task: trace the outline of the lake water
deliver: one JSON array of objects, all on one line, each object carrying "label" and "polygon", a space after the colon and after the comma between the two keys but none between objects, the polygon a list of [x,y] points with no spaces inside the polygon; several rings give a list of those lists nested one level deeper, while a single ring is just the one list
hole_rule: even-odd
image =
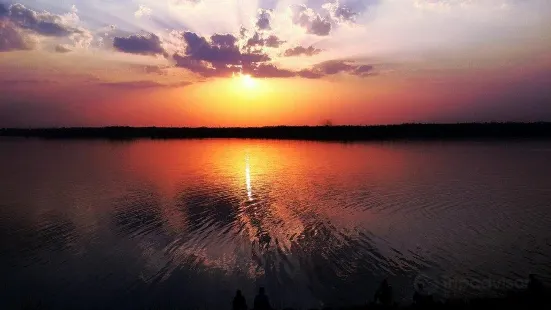
[{"label": "lake water", "polygon": [[48,141],[3,138],[0,142],[0,239],[1,308],[35,304],[56,308],[117,308],[177,307],[205,309],[228,309],[236,288],[242,289],[250,305],[259,286],[265,286],[274,306],[312,307],[358,304],[370,300],[380,281],[388,277],[400,302],[411,301],[415,283],[425,283],[427,289],[443,296],[483,295],[525,285],[528,273],[551,276],[551,142],[454,142],[334,143],[230,139],[114,142],[104,141]]}]

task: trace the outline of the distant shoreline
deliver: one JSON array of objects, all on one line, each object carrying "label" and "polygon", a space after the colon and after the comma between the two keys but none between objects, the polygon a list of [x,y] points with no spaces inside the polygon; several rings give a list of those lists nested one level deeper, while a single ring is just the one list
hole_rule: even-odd
[{"label": "distant shoreline", "polygon": [[360,126],[289,126],[233,128],[217,128],[199,127],[195,128],[157,127],[82,127],[60,128],[0,128],[0,136],[52,139],[103,139],[116,140],[151,139],[189,139],[222,138],[270,139],[293,140],[346,141],[420,140],[551,140],[551,122],[537,122],[535,123],[471,123],[449,124],[411,124]]}]

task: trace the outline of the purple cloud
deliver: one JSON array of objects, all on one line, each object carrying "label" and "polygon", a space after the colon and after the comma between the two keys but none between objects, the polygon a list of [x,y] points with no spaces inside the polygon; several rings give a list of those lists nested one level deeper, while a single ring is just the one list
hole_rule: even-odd
[{"label": "purple cloud", "polygon": [[69,35],[76,32],[80,32],[81,31],[66,24],[61,17],[47,12],[39,13],[27,8],[21,4],[14,4],[9,7],[9,18],[20,27],[26,29],[31,30],[39,34],[47,36],[56,36],[60,37]]},{"label": "purple cloud", "polygon": [[299,76],[307,78],[317,78],[328,75],[333,75],[341,73],[345,73],[361,77],[365,77],[373,75],[374,66],[370,65],[357,65],[350,61],[338,60],[333,60],[320,63],[314,66],[310,69],[306,69],[299,72]]},{"label": "purple cloud", "polygon": [[4,52],[16,50],[28,50],[34,48],[34,42],[31,40],[19,29],[11,22],[7,20],[2,20],[0,17],[0,52]]},{"label": "purple cloud", "polygon": [[192,84],[189,82],[184,82],[169,84],[164,84],[153,81],[128,81],[126,82],[111,82],[99,83],[100,86],[122,89],[136,89],[159,88],[173,88],[182,87]]},{"label": "purple cloud", "polygon": [[316,70],[321,73],[328,75],[331,75],[343,72],[349,72],[353,70],[354,66],[345,61],[337,60],[331,60],[333,61],[329,61],[323,62],[314,66],[314,70]]},{"label": "purple cloud", "polygon": [[300,26],[305,29],[306,29],[307,33],[316,35],[321,36],[327,36],[331,31],[332,25],[329,16],[323,18],[320,14],[316,13],[305,5],[292,5],[291,8],[291,18],[293,23]]},{"label": "purple cloud", "polygon": [[285,41],[281,40],[276,36],[274,35],[270,35],[265,41],[265,46],[273,48],[278,48],[282,45],[281,44],[285,43]]},{"label": "purple cloud", "polygon": [[270,61],[270,58],[265,54],[258,52],[247,52],[241,51],[237,43],[237,38],[230,34],[226,34],[222,35],[218,34],[211,36],[209,40],[194,33],[190,32],[184,32],[181,37],[186,45],[185,51],[185,55],[176,54],[172,57],[176,62],[177,66],[184,68],[204,76],[227,76],[240,71],[243,68],[252,68],[252,70],[257,67],[259,63]]},{"label": "purple cloud", "polygon": [[147,34],[145,35],[133,35],[126,37],[115,37],[113,43],[113,47],[119,51],[127,53],[146,55],[164,54],[164,50],[161,45],[161,41],[159,37],[154,34]]},{"label": "purple cloud", "polygon": [[374,67],[371,65],[362,65],[360,66],[355,68],[352,74],[355,75],[363,77],[369,76],[374,74],[373,73]]},{"label": "purple cloud", "polygon": [[340,3],[340,1],[336,0],[337,1],[327,3],[321,6],[328,11],[332,19],[338,22],[354,22],[359,14],[354,11],[348,6]]},{"label": "purple cloud", "polygon": [[313,70],[305,69],[298,72],[297,75],[303,78],[312,79],[317,79],[323,77],[323,74],[322,74],[318,72],[314,72]]},{"label": "purple cloud", "polygon": [[7,16],[9,14],[9,10],[8,9],[4,4],[0,3],[0,17]]},{"label": "purple cloud", "polygon": [[285,41],[279,39],[277,36],[273,35],[268,36],[268,38],[264,39],[260,33],[256,32],[252,37],[248,39],[246,46],[246,48],[251,49],[251,48],[260,47],[264,46],[272,48],[279,48]]},{"label": "purple cloud", "polygon": [[257,28],[260,30],[269,30],[271,29],[271,25],[270,25],[273,12],[272,10],[263,9],[259,9],[258,14],[258,18],[256,24]]},{"label": "purple cloud", "polygon": [[312,45],[307,48],[301,46],[297,46],[297,47],[287,49],[283,54],[285,57],[302,56],[300,55],[308,56],[312,56],[320,53],[322,50],[314,48]]},{"label": "purple cloud", "polygon": [[65,45],[62,44],[56,45],[55,50],[54,48],[55,52],[60,53],[67,53],[73,51],[70,48]]},{"label": "purple cloud", "polygon": [[274,64],[260,64],[250,70],[244,70],[244,72],[252,76],[260,78],[282,78],[293,77],[297,75],[296,72],[284,69],[277,68]]},{"label": "purple cloud", "polygon": [[[8,7],[4,5],[0,5],[0,19],[4,24],[4,28],[9,27],[14,29],[24,40],[28,40],[33,35],[36,37],[43,36],[63,38],[67,38],[74,43],[75,47],[80,47],[87,48],[93,40],[93,36],[91,32],[83,28],[72,25],[71,19],[44,11],[45,12],[37,12],[27,8],[21,4],[14,4]],[[4,40],[3,46],[13,45],[15,39],[13,30],[9,34],[5,28],[0,40]],[[11,23],[7,27],[6,23]],[[7,43],[8,39],[12,43]],[[75,16],[76,12],[71,13]]]}]

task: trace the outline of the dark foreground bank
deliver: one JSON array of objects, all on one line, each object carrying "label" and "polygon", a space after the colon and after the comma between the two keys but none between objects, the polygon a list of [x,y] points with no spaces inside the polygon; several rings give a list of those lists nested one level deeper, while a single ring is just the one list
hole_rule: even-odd
[{"label": "dark foreground bank", "polygon": [[[453,299],[437,300],[431,295],[416,290],[415,294],[412,297],[411,303],[399,305],[393,301],[391,287],[388,283],[383,282],[374,297],[366,296],[367,302],[362,305],[335,307],[311,308],[300,309],[292,308],[278,308],[272,307],[268,293],[261,287],[257,295],[253,298],[248,298],[251,296],[244,296],[239,289],[232,300],[228,301],[228,306],[220,309],[235,310],[355,310],[464,310],[479,309],[483,310],[504,309],[551,309],[551,295],[547,287],[545,287],[531,281],[526,289],[508,292],[503,297],[491,297],[468,299]],[[17,309],[55,309],[39,302],[31,302],[29,301]],[[172,307],[168,308],[154,306],[136,309],[180,309],[185,310],[198,308]],[[389,292],[383,287],[388,284]]]},{"label": "dark foreground bank", "polygon": [[288,126],[245,128],[177,128],[155,127],[112,127],[90,128],[46,128],[24,129],[8,128],[0,129],[0,136],[23,137],[32,137],[54,139],[104,139],[123,140],[144,138],[159,139],[216,138],[288,139],[303,140],[352,141],[387,140],[454,140],[477,139],[551,139],[551,122],[539,122],[537,123],[475,123],[453,124],[414,124],[367,126]]},{"label": "dark foreground bank", "polygon": [[[347,310],[402,309],[440,309],[444,310],[451,309],[551,309],[551,296],[548,290],[536,275],[532,274],[529,278],[528,284],[525,288],[507,292],[502,297],[494,298],[458,299],[450,299],[438,300],[436,296],[427,293],[422,284],[418,284],[410,304],[404,305],[398,305],[393,298],[394,292],[391,284],[386,280],[381,283],[372,299],[367,301],[364,305],[360,305],[348,307],[326,308],[321,309]],[[246,298],[242,294],[240,290],[237,291],[232,303],[231,310],[245,310],[249,309],[258,310],[276,310],[271,307],[268,296],[262,286],[251,304],[247,304]],[[284,310],[294,310],[294,308],[284,308]]]}]

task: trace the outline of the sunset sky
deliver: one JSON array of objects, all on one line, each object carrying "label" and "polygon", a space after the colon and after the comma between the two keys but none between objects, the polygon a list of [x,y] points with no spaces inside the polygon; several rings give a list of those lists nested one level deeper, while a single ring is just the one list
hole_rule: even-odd
[{"label": "sunset sky", "polygon": [[336,124],[382,124],[412,122],[530,121],[551,121],[551,1],[547,0],[25,0],[13,1],[0,0],[0,127],[102,126],[111,125],[149,126],[226,126],[317,125],[329,120]]}]

